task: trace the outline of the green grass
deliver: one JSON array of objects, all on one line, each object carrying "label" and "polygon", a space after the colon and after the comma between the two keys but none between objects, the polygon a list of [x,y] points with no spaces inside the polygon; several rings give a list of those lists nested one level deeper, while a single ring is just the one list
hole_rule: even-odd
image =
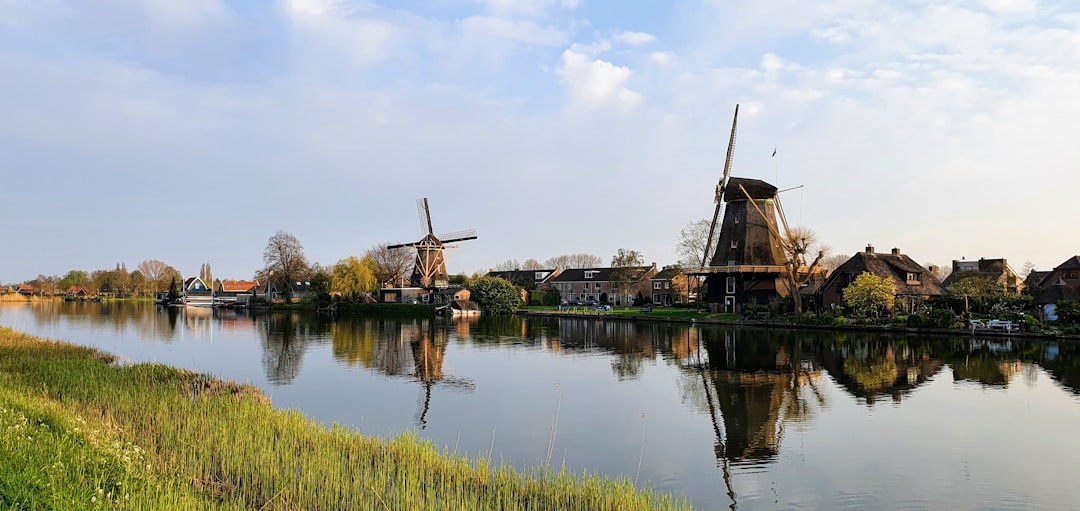
[{"label": "green grass", "polygon": [[509,510],[584,509],[690,509],[686,500],[635,488],[628,479],[610,480],[592,475],[545,471],[518,472],[512,468],[452,455],[410,435],[389,440],[367,437],[347,428],[322,426],[293,411],[275,410],[257,389],[155,364],[115,367],[110,357],[86,348],[46,341],[0,328],[0,510],[133,509],[307,510],[312,509],[504,509]]}]

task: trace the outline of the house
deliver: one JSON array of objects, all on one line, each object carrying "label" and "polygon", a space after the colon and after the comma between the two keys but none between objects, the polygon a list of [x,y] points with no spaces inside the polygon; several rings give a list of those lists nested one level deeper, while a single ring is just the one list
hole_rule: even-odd
[{"label": "house", "polygon": [[[1041,306],[1045,319],[1056,320],[1056,304],[1060,301],[1065,300],[1080,301],[1080,260],[1080,256],[1072,256],[1049,272],[1034,286],[1036,290],[1033,294],[1034,298],[1033,304]],[[1029,279],[1033,278],[1029,274]]]},{"label": "house", "polygon": [[1046,281],[1051,272],[1049,271],[1031,271],[1024,280],[1024,286],[1023,293],[1032,296],[1036,296],[1041,288],[1040,285],[1042,282]]},{"label": "house", "polygon": [[25,296],[33,295],[34,291],[34,287],[29,284],[19,284],[16,288],[16,292]]},{"label": "house", "polygon": [[685,303],[689,301],[687,293],[691,277],[682,271],[682,267],[676,266],[666,266],[649,279],[651,291],[650,299],[652,304],[663,305],[671,305],[675,303]]},{"label": "house", "polygon": [[66,295],[69,298],[85,298],[91,295],[91,293],[88,289],[83,286],[77,286],[73,285],[67,290]]},{"label": "house", "polygon": [[643,301],[650,296],[652,292],[650,279],[658,273],[656,263],[650,266],[619,268],[596,268],[566,269],[557,276],[551,279],[550,283],[566,301],[594,302],[619,306],[630,305],[639,299]]},{"label": "house", "polygon": [[909,311],[913,310],[916,303],[946,294],[945,288],[929,269],[919,264],[910,257],[904,254],[897,248],[893,248],[890,254],[877,253],[872,245],[868,245],[864,252],[858,252],[833,271],[822,287],[821,302],[824,307],[843,304],[843,290],[861,274],[867,272],[891,280],[895,287],[896,300],[901,302],[904,309]]},{"label": "house", "polygon": [[312,286],[310,281],[296,281],[286,283],[280,281],[268,283],[268,289],[266,293],[270,300],[284,300],[287,294],[291,294],[291,301],[296,302],[301,300],[312,292]]},{"label": "house", "polygon": [[445,289],[435,290],[418,287],[396,288],[381,288],[378,292],[378,302],[383,303],[392,303],[441,304],[459,300],[468,301],[471,297],[471,292],[459,286],[453,286]]},{"label": "house", "polygon": [[557,266],[553,269],[511,270],[491,270],[484,276],[494,278],[500,278],[510,282],[522,289],[521,298],[523,303],[529,303],[529,293],[534,290],[543,289],[547,289],[551,287],[551,280],[559,275],[563,271]]},{"label": "house", "polygon": [[1019,276],[1008,264],[1005,258],[995,259],[989,259],[981,258],[977,261],[957,260],[952,260],[952,272],[942,283],[946,290],[954,283],[971,276],[984,276],[988,279],[992,279],[996,286],[1000,288],[1005,295],[1020,295],[1024,288],[1024,282]]}]

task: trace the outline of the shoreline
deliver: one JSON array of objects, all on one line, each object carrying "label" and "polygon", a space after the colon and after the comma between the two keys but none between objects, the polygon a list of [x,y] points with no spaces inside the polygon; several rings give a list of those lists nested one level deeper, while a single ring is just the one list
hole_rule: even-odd
[{"label": "shoreline", "polygon": [[1080,341],[1080,335],[1061,334],[1037,332],[1008,331],[1000,329],[953,329],[898,327],[887,325],[823,325],[782,321],[758,320],[735,320],[657,317],[649,317],[641,314],[631,315],[622,315],[584,312],[580,313],[538,310],[520,310],[516,313],[523,316],[586,319],[609,321],[632,321],[673,323],[693,325],[717,325],[762,328],[848,332],[857,331],[865,332],[926,335],[958,337],[995,337],[1069,341],[1074,342]]}]

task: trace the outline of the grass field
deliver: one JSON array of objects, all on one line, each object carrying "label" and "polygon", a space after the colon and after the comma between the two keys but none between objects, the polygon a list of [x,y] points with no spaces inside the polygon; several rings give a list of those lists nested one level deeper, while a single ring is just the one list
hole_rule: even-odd
[{"label": "grass field", "polygon": [[593,475],[539,470],[526,473],[445,452],[408,434],[390,440],[363,436],[357,431],[317,424],[297,412],[274,409],[258,389],[152,363],[118,368],[110,357],[87,348],[41,340],[0,327],[0,510],[143,509],[307,510],[320,509],[400,510],[489,509],[522,510],[575,509],[587,510],[691,509],[686,500],[635,488],[628,479],[610,480]]}]

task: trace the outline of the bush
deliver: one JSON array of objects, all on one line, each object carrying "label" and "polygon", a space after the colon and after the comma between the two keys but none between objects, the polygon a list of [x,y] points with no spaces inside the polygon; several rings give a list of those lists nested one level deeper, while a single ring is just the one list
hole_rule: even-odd
[{"label": "bush", "polygon": [[928,326],[939,328],[950,328],[954,327],[959,317],[950,309],[934,309],[929,316]]},{"label": "bush", "polygon": [[912,314],[907,317],[906,322],[906,326],[910,328],[919,328],[923,327],[926,322],[922,316],[918,314]]},{"label": "bush", "polygon": [[845,317],[834,317],[832,323],[833,326],[847,326],[849,323],[848,319]]},{"label": "bush", "polygon": [[500,278],[482,277],[469,284],[472,299],[485,314],[511,314],[517,311],[521,304],[521,290],[511,282]]}]

